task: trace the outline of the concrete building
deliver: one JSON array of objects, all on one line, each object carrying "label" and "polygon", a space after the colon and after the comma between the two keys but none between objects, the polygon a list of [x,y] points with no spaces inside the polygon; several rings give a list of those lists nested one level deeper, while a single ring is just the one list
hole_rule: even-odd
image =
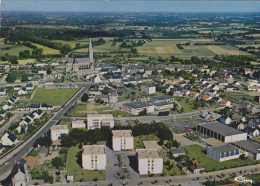
[{"label": "concrete building", "polygon": [[147,113],[151,113],[154,112],[154,106],[151,104],[143,102],[129,102],[131,103],[126,103],[122,105],[121,110],[127,112],[128,112],[134,115],[138,115],[140,112],[145,110],[146,108]]},{"label": "concrete building", "polygon": [[141,92],[146,92],[144,93],[151,94],[156,93],[156,86],[150,85],[141,85]]},{"label": "concrete building", "polygon": [[202,134],[204,137],[209,138],[213,137],[225,143],[236,142],[236,141],[247,140],[247,133],[242,132],[227,125],[222,124],[218,122],[207,122],[209,123],[199,124],[198,124],[196,129],[198,133]]},{"label": "concrete building", "polygon": [[72,128],[86,128],[86,125],[84,120],[76,120],[72,121]]},{"label": "concrete building", "polygon": [[169,109],[173,108],[173,103],[165,102],[158,102],[160,103],[155,103],[154,105],[154,109],[160,110]]},{"label": "concrete building", "polygon": [[114,122],[113,115],[111,114],[88,114],[87,117],[87,129],[92,129],[99,128],[107,126],[111,128],[115,127],[114,126]]},{"label": "concrete building", "polygon": [[246,156],[248,156],[256,160],[260,160],[260,144],[256,143],[248,142],[250,141],[242,140],[244,141],[240,141],[232,143],[232,145],[233,145],[242,150]]},{"label": "concrete building", "polygon": [[233,146],[229,144],[220,144],[222,145],[212,146],[207,148],[207,155],[216,160],[219,162],[220,162],[237,158],[239,158],[240,154],[240,150],[236,147]]},{"label": "concrete building", "polygon": [[131,130],[112,130],[112,146],[114,151],[131,150],[134,148],[134,138]]},{"label": "concrete building", "polygon": [[186,152],[184,148],[174,148],[176,149],[172,149],[170,150],[173,157],[177,157],[182,155],[186,155]]},{"label": "concrete building", "polygon": [[94,170],[105,170],[106,166],[106,149],[105,145],[85,145],[83,146],[82,161],[82,165],[83,169]]},{"label": "concrete building", "polygon": [[155,96],[149,97],[150,101],[154,103],[167,102],[173,102],[174,100],[174,98],[170,96],[164,95],[158,95],[160,96]]},{"label": "concrete building", "polygon": [[137,149],[138,168],[138,171],[140,175],[151,174],[159,174],[163,172],[163,158],[162,158],[157,150],[151,150],[141,149]]},{"label": "concrete building", "polygon": [[57,141],[61,135],[62,134],[67,134],[69,133],[69,129],[67,125],[54,125],[54,126],[50,128],[51,133],[51,137],[52,141]]}]

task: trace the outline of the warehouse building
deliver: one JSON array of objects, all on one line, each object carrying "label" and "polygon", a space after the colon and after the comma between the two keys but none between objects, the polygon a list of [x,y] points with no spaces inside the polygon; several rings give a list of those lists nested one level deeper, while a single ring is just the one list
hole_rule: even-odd
[{"label": "warehouse building", "polygon": [[151,113],[154,112],[154,106],[151,104],[143,102],[129,102],[131,103],[126,103],[122,105],[121,110],[124,111],[128,112],[134,115],[138,115],[138,114],[146,109],[147,113]]},{"label": "warehouse building", "polygon": [[232,143],[232,145],[233,145],[240,149],[242,153],[246,154],[245,155],[255,159],[256,160],[260,160],[260,144],[254,143],[244,140],[242,141],[240,141]]},{"label": "warehouse building", "polygon": [[174,100],[174,98],[170,96],[164,95],[157,95],[159,96],[155,96],[149,97],[151,102],[155,103],[166,102],[173,102]]},{"label": "warehouse building", "polygon": [[229,143],[238,141],[247,140],[247,133],[242,132],[238,130],[224,124],[222,124],[218,122],[207,122],[209,123],[199,124],[197,126],[197,132],[207,138],[215,138],[225,143]]},{"label": "warehouse building", "polygon": [[212,146],[207,148],[207,155],[216,160],[219,162],[225,161],[233,159],[239,158],[240,154],[240,150],[236,147],[233,146],[229,144],[220,144],[222,145]]}]

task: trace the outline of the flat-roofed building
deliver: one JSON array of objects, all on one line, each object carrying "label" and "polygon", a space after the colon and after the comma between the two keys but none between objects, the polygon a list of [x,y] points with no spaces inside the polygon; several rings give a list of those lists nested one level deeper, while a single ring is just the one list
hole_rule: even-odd
[{"label": "flat-roofed building", "polygon": [[82,165],[83,169],[94,170],[105,170],[106,166],[106,149],[105,145],[85,145],[83,146],[82,161]]},{"label": "flat-roofed building", "polygon": [[172,156],[176,157],[184,155],[186,155],[186,152],[184,148],[177,148],[169,150],[171,151]]},{"label": "flat-roofed building", "polygon": [[220,144],[222,145],[212,146],[207,148],[207,155],[216,160],[220,162],[229,160],[237,158],[239,158],[240,154],[240,150],[236,147],[233,146],[229,144]]},{"label": "flat-roofed building", "polygon": [[156,86],[152,85],[141,85],[141,92],[144,92],[148,94],[152,94],[156,93]]},{"label": "flat-roofed building", "polygon": [[141,149],[137,149],[138,167],[138,171],[140,175],[151,174],[159,174],[163,172],[163,158],[162,158],[157,150],[151,150]]},{"label": "flat-roofed building", "polygon": [[112,130],[112,146],[114,151],[131,150],[134,148],[134,138],[131,130]]},{"label": "flat-roofed building", "polygon": [[84,120],[74,120],[76,121],[72,121],[72,128],[86,128],[86,124]]},{"label": "flat-roofed building", "polygon": [[248,156],[257,160],[260,160],[260,144],[251,142],[244,140],[242,141],[240,141],[232,143],[232,145],[233,145],[244,151],[246,156]]},{"label": "flat-roofed building", "polygon": [[160,110],[169,109],[173,108],[173,103],[167,102],[160,102],[158,103],[154,103],[154,109]]},{"label": "flat-roofed building", "polygon": [[198,133],[202,134],[204,137],[209,138],[215,138],[225,143],[229,143],[243,140],[247,140],[247,133],[242,132],[227,125],[219,123],[220,122],[207,122],[209,123],[199,124],[198,124],[196,129]]},{"label": "flat-roofed building", "polygon": [[62,134],[67,134],[69,133],[69,129],[67,125],[54,125],[54,126],[50,128],[51,133],[51,137],[52,141],[57,141]]},{"label": "flat-roofed building", "polygon": [[159,96],[155,96],[149,97],[150,101],[154,103],[167,102],[173,102],[174,100],[174,98],[170,96],[164,95],[157,95]]},{"label": "flat-roofed building", "polygon": [[111,128],[115,127],[114,126],[114,122],[113,115],[111,114],[88,114],[87,117],[87,129],[92,129],[99,128],[107,126]]},{"label": "flat-roofed building", "polygon": [[128,112],[134,115],[138,115],[138,114],[146,109],[147,113],[151,113],[154,112],[154,106],[151,104],[143,102],[129,102],[131,103],[126,103],[122,105],[121,110],[124,111]]}]

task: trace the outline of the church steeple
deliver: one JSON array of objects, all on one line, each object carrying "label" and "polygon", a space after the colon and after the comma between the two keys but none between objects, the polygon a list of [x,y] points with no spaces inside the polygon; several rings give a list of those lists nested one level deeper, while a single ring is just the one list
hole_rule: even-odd
[{"label": "church steeple", "polygon": [[89,56],[90,62],[93,62],[93,52],[91,39],[90,37],[89,50]]}]

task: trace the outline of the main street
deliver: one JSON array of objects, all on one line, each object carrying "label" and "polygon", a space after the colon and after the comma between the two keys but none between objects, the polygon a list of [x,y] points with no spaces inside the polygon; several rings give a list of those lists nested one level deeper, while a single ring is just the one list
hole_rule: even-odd
[{"label": "main street", "polygon": [[3,180],[7,178],[10,174],[12,169],[16,162],[29,153],[29,151],[31,148],[34,142],[37,138],[42,136],[46,134],[50,128],[51,127],[56,124],[57,124],[64,114],[65,113],[71,108],[82,95],[86,90],[89,87],[83,87],[64,105],[63,105],[59,111],[55,113],[53,117],[46,123],[33,135],[26,141],[21,145],[7,155],[0,159],[0,180]]}]

